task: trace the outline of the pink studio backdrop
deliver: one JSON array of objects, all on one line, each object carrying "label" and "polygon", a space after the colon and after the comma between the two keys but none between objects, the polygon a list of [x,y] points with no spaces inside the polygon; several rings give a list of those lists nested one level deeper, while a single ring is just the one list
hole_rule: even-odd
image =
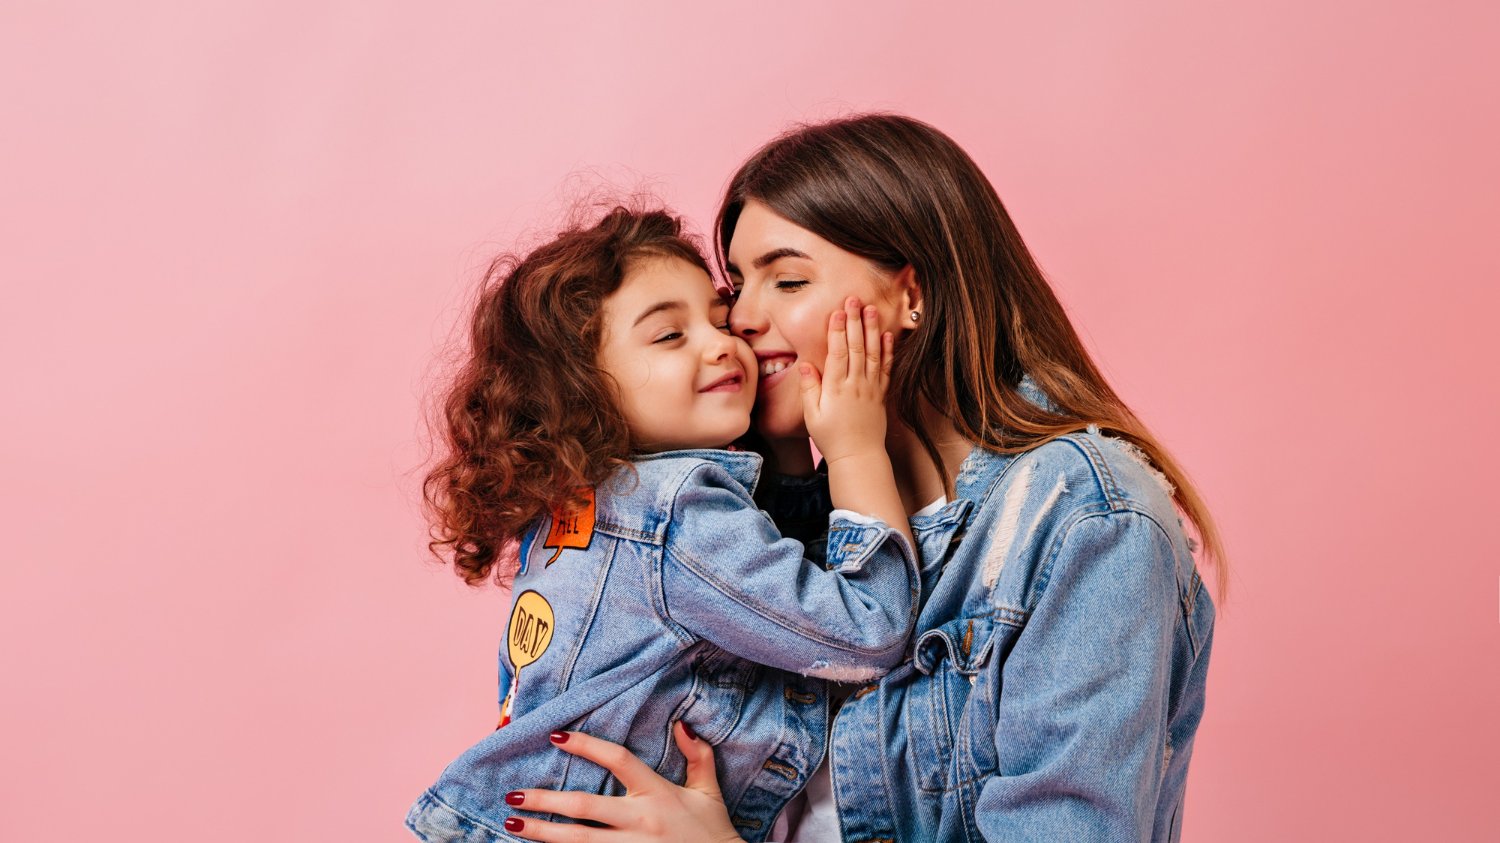
[{"label": "pink studio backdrop", "polygon": [[554,221],[570,195],[598,175],[629,187],[644,179],[703,228],[733,167],[787,123],[875,107],[907,111],[952,133],[988,171],[1113,381],[1197,476],[1220,517],[1236,563],[1188,793],[1187,840],[1500,839],[1500,573],[1493,547],[1496,329],[1500,160],[1500,17],[1494,3],[1275,2],[1033,3],[944,12],[886,3],[632,4],[7,4],[0,14],[0,86],[8,117],[0,141],[0,228],[6,265],[0,331],[4,562],[0,593],[5,761],[0,768],[0,840],[401,841],[404,809],[450,758],[493,725],[501,594],[471,591],[425,559],[417,492],[422,405],[469,285],[494,250]]}]

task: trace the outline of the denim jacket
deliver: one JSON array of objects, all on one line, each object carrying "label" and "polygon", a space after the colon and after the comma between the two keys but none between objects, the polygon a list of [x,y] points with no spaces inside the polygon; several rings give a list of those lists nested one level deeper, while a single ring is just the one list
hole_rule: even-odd
[{"label": "denim jacket", "polygon": [[680,719],[715,747],[721,790],[748,835],[765,828],[824,756],[828,724],[821,679],[867,682],[903,659],[916,613],[918,571],[908,542],[882,522],[831,517],[824,566],[805,560],[803,543],[782,536],[752,501],[762,458],[747,452],[696,450],[641,456],[596,491],[592,506],[580,515],[544,517],[524,539],[501,655],[502,693],[514,681],[505,703],[511,719],[455,760],[409,810],[407,825],[423,841],[517,840],[502,829],[510,810],[500,798],[510,789],[543,788],[618,795],[624,789],[603,769],[552,747],[547,737],[552,730],[575,729],[624,745],[672,781],[683,782],[686,767],[670,736],[670,722]]},{"label": "denim jacket", "polygon": [[[959,467],[955,499],[934,514],[911,521],[921,560],[922,602],[910,660],[848,698],[834,721],[830,752],[833,787],[844,840],[1178,841],[1188,765],[1202,710],[1215,614],[1164,480],[1132,446],[1090,429],[1011,456],[976,448]],[[1046,400],[1023,380],[1038,404]]]}]

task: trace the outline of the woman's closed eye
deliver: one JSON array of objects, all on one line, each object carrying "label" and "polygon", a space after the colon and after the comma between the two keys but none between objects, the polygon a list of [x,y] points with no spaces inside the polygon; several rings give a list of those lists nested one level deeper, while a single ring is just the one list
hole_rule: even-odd
[{"label": "woman's closed eye", "polygon": [[774,283],[775,289],[790,291],[802,288],[810,282],[804,279],[777,279]]}]

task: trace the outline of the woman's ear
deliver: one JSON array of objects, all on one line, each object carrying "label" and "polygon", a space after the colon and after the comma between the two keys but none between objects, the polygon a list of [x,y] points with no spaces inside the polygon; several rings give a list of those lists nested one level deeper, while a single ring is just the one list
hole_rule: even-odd
[{"label": "woman's ear", "polygon": [[891,281],[895,289],[897,300],[901,308],[898,314],[898,324],[902,329],[915,330],[925,317],[924,308],[924,299],[920,283],[915,274],[914,268],[909,264],[896,272]]}]

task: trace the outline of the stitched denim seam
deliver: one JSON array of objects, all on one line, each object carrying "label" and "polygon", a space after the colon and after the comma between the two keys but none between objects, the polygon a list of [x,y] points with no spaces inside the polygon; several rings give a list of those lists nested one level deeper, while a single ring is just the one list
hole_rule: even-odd
[{"label": "stitched denim seam", "polygon": [[562,693],[569,688],[573,671],[588,639],[589,635],[598,619],[598,611],[607,583],[609,575],[615,562],[619,543],[612,543],[598,574],[598,579],[588,608],[584,615],[585,623],[579,632],[572,650],[559,677],[559,689]]},{"label": "stitched denim seam", "polygon": [[502,839],[514,839],[501,830],[489,825],[483,821],[468,814],[458,809],[444,800],[432,790],[428,790],[424,795],[434,803],[455,816],[459,821],[493,833]]},{"label": "stitched denim seam", "polygon": [[1045,561],[1037,576],[1037,581],[1033,589],[1034,595],[1029,602],[1033,611],[1044,595],[1049,584],[1055,563],[1072,530],[1085,520],[1097,517],[1107,517],[1118,514],[1140,516],[1154,526],[1170,546],[1174,547],[1174,562],[1175,560],[1175,547],[1171,541],[1171,535],[1150,512],[1135,506],[1126,506],[1102,511],[1092,511],[1087,508],[1081,508],[1073,514],[1064,528],[1058,531],[1049,548]]},{"label": "stitched denim seam", "polygon": [[700,639],[673,619],[667,609],[665,591],[665,548],[655,548],[649,569],[654,580],[650,585],[652,610],[659,621],[685,644],[690,644]]},{"label": "stitched denim seam", "polygon": [[1065,438],[1085,451],[1085,456],[1094,472],[1100,481],[1107,501],[1112,509],[1125,500],[1117,481],[1102,454],[1094,442],[1085,437],[1071,436]]},{"label": "stitched denim seam", "polygon": [[607,521],[596,521],[594,529],[598,532],[618,538],[650,543],[655,546],[661,546],[663,539],[662,535],[644,531]]}]

